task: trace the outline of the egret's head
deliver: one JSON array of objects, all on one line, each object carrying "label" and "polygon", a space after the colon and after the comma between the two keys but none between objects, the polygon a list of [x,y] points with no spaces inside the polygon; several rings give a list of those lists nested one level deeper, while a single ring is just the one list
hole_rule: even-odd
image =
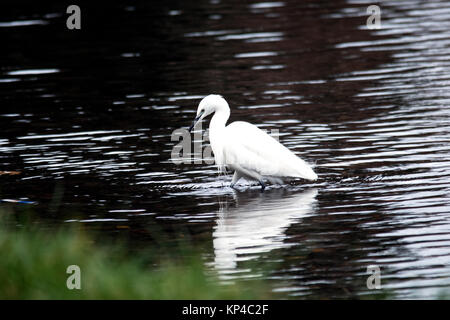
[{"label": "egret's head", "polygon": [[209,115],[219,110],[229,110],[228,104],[222,96],[214,94],[211,94],[202,99],[198,106],[196,118],[194,120],[190,128],[189,127],[189,132],[191,132],[197,122],[198,122]]}]

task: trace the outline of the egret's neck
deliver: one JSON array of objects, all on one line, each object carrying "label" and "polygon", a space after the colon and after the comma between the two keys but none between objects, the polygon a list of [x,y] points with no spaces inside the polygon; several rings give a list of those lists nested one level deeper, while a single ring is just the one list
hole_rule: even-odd
[{"label": "egret's neck", "polygon": [[209,138],[211,145],[212,150],[214,154],[216,164],[221,165],[223,162],[223,157],[222,153],[224,133],[226,123],[230,115],[230,111],[227,107],[227,109],[223,109],[216,111],[211,120],[209,128]]},{"label": "egret's neck", "polygon": [[226,123],[229,118],[230,114],[230,109],[228,108],[220,109],[215,112],[211,120],[209,128],[209,138],[212,150],[214,154],[215,162],[218,166],[219,170],[223,170],[224,161],[225,163],[223,152],[223,144],[224,132]]},{"label": "egret's neck", "polygon": [[228,109],[221,109],[217,111],[216,111],[213,116],[210,122],[209,130],[210,134],[214,135],[216,133],[221,131],[226,128],[225,127],[226,123],[229,118],[230,114],[230,110]]}]

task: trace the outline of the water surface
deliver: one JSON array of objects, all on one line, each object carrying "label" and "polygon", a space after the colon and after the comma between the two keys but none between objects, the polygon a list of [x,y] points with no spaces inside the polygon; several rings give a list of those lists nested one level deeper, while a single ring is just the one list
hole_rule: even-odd
[{"label": "water surface", "polygon": [[[70,31],[65,28],[65,6],[7,6],[0,14],[0,36],[7,45],[0,53],[0,190],[0,198],[33,201],[40,220],[51,229],[65,223],[83,223],[85,228],[108,236],[125,235],[137,249],[155,245],[153,230],[163,230],[171,235],[163,241],[184,241],[202,246],[206,266],[218,271],[223,280],[266,278],[277,294],[295,298],[356,298],[381,294],[366,287],[367,267],[374,264],[381,268],[383,291],[396,298],[435,298],[448,289],[450,270],[450,143],[450,1],[378,1],[382,11],[380,30],[366,29],[366,9],[372,1],[299,1],[251,2],[211,0],[192,3],[173,1],[124,5],[112,4],[108,8],[82,5],[82,30]],[[232,107],[231,121],[246,120],[268,130],[279,129],[281,142],[314,166],[320,178],[315,184],[297,180],[285,186],[269,186],[263,194],[257,185],[247,183],[232,191],[228,186],[231,177],[219,176],[213,164],[174,164],[169,157],[176,142],[171,140],[173,130],[190,126],[200,99],[210,93],[221,93]]]}]

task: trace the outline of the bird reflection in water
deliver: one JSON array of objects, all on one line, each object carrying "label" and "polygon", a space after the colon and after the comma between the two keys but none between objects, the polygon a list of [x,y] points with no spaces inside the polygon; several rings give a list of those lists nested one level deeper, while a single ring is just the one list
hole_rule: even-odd
[{"label": "bird reflection in water", "polygon": [[314,188],[297,193],[288,193],[283,189],[274,189],[254,195],[247,192],[234,192],[234,205],[230,206],[227,202],[221,203],[218,215],[217,224],[213,232],[213,243],[215,256],[214,265],[222,277],[236,273],[238,262],[257,258],[262,254],[275,249],[290,246],[285,241],[287,237],[285,231],[290,225],[300,222],[300,218],[313,214],[318,190]]}]

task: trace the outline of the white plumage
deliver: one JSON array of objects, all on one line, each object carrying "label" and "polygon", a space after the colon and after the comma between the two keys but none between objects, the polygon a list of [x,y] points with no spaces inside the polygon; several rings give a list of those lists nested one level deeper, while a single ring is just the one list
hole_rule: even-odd
[{"label": "white plumage", "polygon": [[196,123],[210,114],[214,113],[210,123],[209,132],[210,142],[216,163],[222,171],[227,167],[235,172],[231,184],[232,188],[242,177],[252,180],[257,180],[264,190],[264,178],[274,183],[281,183],[283,178],[302,178],[313,181],[317,179],[317,175],[308,164],[264,131],[254,125],[247,122],[237,121],[225,126],[230,114],[230,109],[225,99],[219,95],[207,95],[199,104],[196,117],[190,129],[194,127]]}]

